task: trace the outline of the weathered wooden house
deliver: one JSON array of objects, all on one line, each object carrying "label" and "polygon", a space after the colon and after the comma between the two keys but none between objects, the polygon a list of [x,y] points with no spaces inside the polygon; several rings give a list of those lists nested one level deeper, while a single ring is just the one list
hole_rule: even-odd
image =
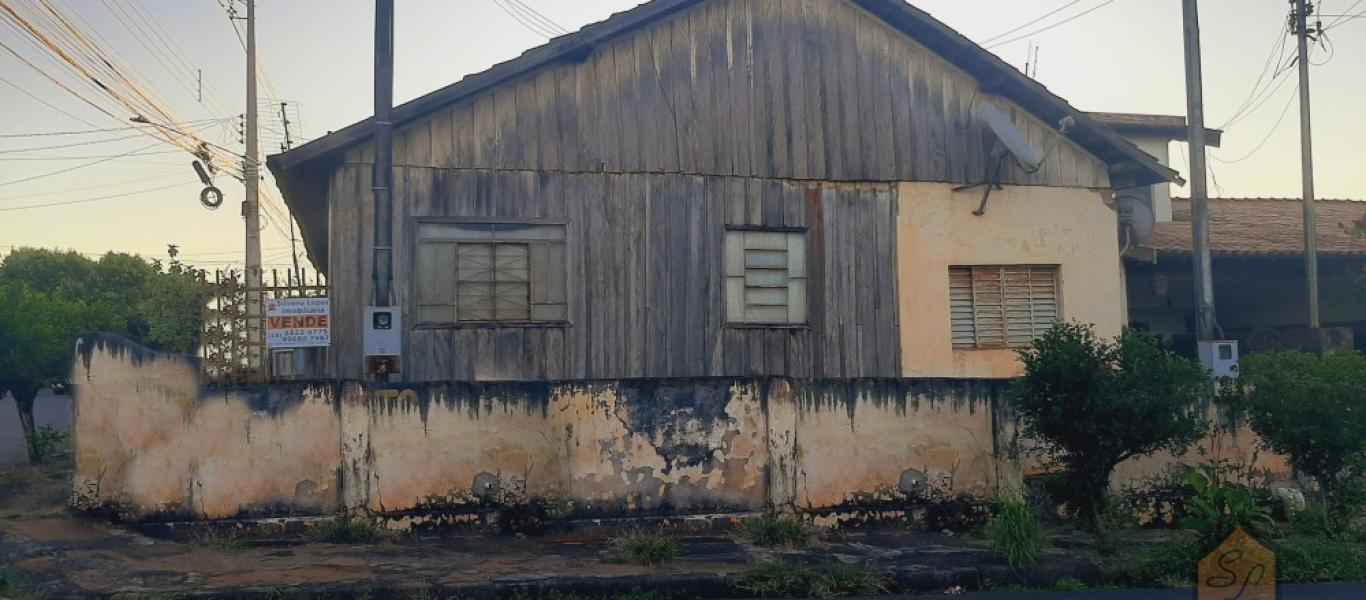
[{"label": "weathered wooden house", "polygon": [[[509,505],[536,504],[569,516],[748,511],[780,507],[827,514],[907,511],[907,502],[1018,483],[1021,473],[1013,412],[1001,406],[1002,379],[1019,372],[1014,350],[1059,319],[1093,322],[1102,334],[1117,334],[1125,320],[1119,244],[1110,190],[1168,181],[1176,174],[985,50],[901,0],[654,0],[399,107],[394,111],[394,300],[402,312],[400,372],[386,384],[366,380],[361,345],[363,313],[372,296],[371,122],[361,122],[269,159],[315,263],[330,275],[333,340],[318,381],[262,388],[200,390],[195,365],[182,358],[131,352],[110,338],[83,339],[78,362],[76,501],[144,516],[171,513],[210,518],[281,512],[372,514],[409,526],[431,514],[458,521]],[[1044,158],[1027,169],[1001,154],[996,130],[1035,150]],[[1120,477],[1144,477],[1158,459]]]},{"label": "weathered wooden house", "polygon": [[[1010,349],[1057,319],[1089,321],[1112,333],[1124,323],[1120,266],[1109,189],[1168,181],[1175,173],[983,49],[902,0],[655,0],[400,106],[395,110],[395,299],[405,316],[402,380],[537,380],[752,375],[822,378],[1009,375],[1014,367]],[[334,342],[326,375],[361,377],[360,318],[371,292],[371,123],[365,120],[268,160],[299,223],[311,258],[333,282]],[[1032,173],[1012,162],[995,172],[996,138],[980,119],[979,102],[1000,107],[1048,158]],[[976,217],[982,186],[998,175],[984,215]]]}]

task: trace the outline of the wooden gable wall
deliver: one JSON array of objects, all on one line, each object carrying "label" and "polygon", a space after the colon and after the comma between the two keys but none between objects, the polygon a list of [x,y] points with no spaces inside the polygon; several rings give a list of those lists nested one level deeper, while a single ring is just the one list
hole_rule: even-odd
[{"label": "wooden gable wall", "polygon": [[[984,175],[987,136],[971,110],[977,82],[864,11],[842,0],[714,0],[599,46],[583,63],[557,65],[457,104],[403,128],[395,138],[395,293],[408,318],[415,318],[415,219],[426,217],[547,219],[566,223],[570,327],[453,326],[411,329],[405,335],[403,380],[551,380],[609,378],[779,375],[823,378],[901,376],[895,252],[898,202],[896,180],[976,182]],[[733,224],[806,228],[810,266],[809,322],[801,328],[740,328],[724,323],[724,229]],[[371,295],[371,147],[350,149],[328,178],[330,280],[333,291],[334,331],[326,374],[359,378],[361,313]],[[1062,187],[1106,187],[1105,164],[1063,139],[1042,169],[1032,174],[1009,170],[1004,181]],[[1003,106],[1040,148],[1053,138],[1052,129],[1012,106]]]},{"label": "wooden gable wall", "polygon": [[[713,0],[597,46],[583,62],[548,67],[437,112],[401,129],[395,137],[394,164],[448,168],[677,173],[830,180],[979,182],[992,138],[975,114],[972,104],[980,98],[979,82],[877,18],[845,0]],[[1076,187],[1108,187],[1106,164],[1064,138],[1039,171],[1030,174],[1013,167],[1003,176],[1006,183]],[[1055,136],[1055,129],[1005,101],[997,100],[1037,147],[1044,148]],[[346,162],[370,162],[370,146],[349,150]]]}]

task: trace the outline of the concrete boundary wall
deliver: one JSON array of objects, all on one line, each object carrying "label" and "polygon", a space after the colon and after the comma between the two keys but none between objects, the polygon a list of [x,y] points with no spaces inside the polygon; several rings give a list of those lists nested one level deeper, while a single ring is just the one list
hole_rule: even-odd
[{"label": "concrete boundary wall", "polygon": [[492,510],[531,506],[552,517],[586,517],[737,512],[776,508],[832,515],[904,509],[910,500],[986,494],[993,486],[1017,486],[1021,475],[1015,421],[1003,404],[1004,380],[795,380],[783,378],[715,378],[564,382],[367,384],[335,381],[219,389],[200,387],[196,358],[154,353],[116,336],[98,334],[79,339],[72,377],[75,388],[75,464],[73,505],[133,519],[165,520],[337,514],[382,515],[402,524],[473,519]]}]

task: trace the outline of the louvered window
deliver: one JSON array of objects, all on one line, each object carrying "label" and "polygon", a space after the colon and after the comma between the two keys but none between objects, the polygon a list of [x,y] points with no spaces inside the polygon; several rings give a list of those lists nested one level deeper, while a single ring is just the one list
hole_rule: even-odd
[{"label": "louvered window", "polygon": [[565,244],[565,226],[561,224],[420,222],[415,278],[417,283],[418,321],[424,323],[495,323],[562,322],[567,320]]},{"label": "louvered window", "polygon": [[956,266],[949,269],[952,336],[953,347],[958,349],[1023,347],[1033,341],[1060,319],[1058,266],[1010,265],[1006,266]]},{"label": "louvered window", "polygon": [[806,323],[806,293],[807,287],[805,232],[799,231],[727,230],[726,235],[725,257],[726,273],[726,314],[728,323],[739,324],[782,325],[802,324]]}]

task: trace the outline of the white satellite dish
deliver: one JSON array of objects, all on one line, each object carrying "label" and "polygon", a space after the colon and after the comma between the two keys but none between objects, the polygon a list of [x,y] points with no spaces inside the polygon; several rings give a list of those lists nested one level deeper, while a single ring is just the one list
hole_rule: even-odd
[{"label": "white satellite dish", "polygon": [[1119,240],[1124,251],[1139,244],[1152,234],[1155,224],[1155,217],[1153,212],[1145,199],[1136,195],[1124,195],[1116,197],[1116,208],[1119,231]]},{"label": "white satellite dish", "polygon": [[1030,143],[1024,133],[1019,130],[1005,113],[991,101],[982,98],[977,104],[977,114],[990,128],[1006,148],[1026,171],[1032,171],[1037,170],[1044,160],[1044,154]]}]

